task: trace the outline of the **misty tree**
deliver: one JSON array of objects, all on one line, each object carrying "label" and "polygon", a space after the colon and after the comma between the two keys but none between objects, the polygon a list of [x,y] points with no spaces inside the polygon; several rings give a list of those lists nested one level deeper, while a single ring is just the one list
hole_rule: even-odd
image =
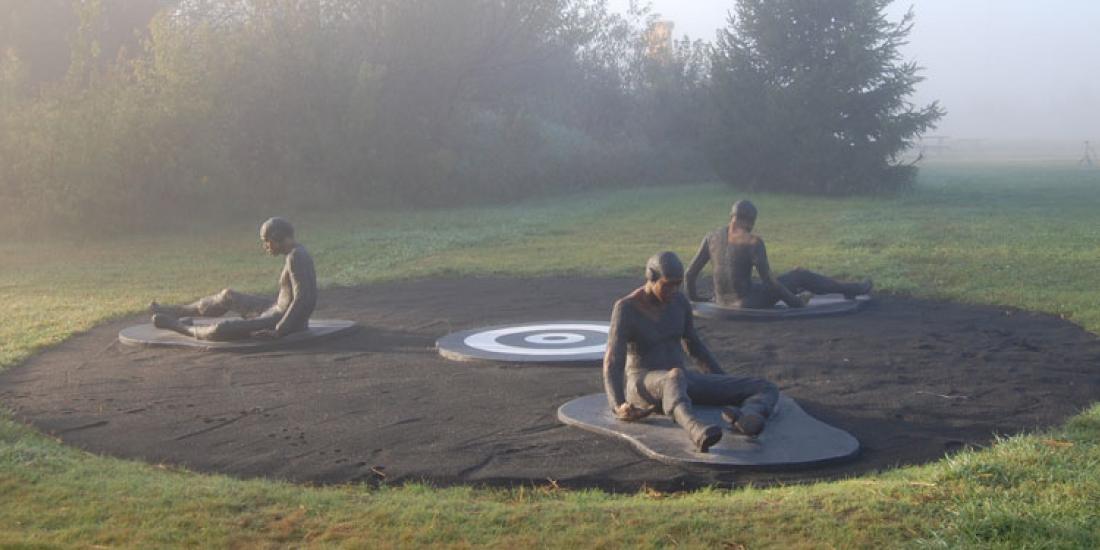
[{"label": "misty tree", "polygon": [[535,194],[672,179],[670,175],[698,165],[697,148],[682,145],[693,126],[680,114],[696,103],[705,78],[705,47],[685,43],[665,65],[651,68],[642,39],[649,16],[639,7],[634,17],[618,16],[601,0],[0,0],[0,160],[0,230],[37,233],[43,230],[82,233],[92,224],[118,231],[234,216],[254,217],[267,212],[348,206],[437,205],[510,200]]},{"label": "misty tree", "polygon": [[94,29],[85,29],[83,38],[95,41],[101,53],[98,63],[102,66],[117,60],[120,54],[133,55],[141,49],[141,36],[136,31],[148,24],[157,11],[170,2],[162,0],[2,0],[0,4],[0,55],[9,50],[17,52],[26,73],[27,86],[34,88],[42,84],[58,80],[66,75],[72,64],[71,58],[82,11],[94,10],[98,12],[98,26]]},{"label": "misty tree", "polygon": [[707,150],[716,171],[726,181],[746,189],[841,194],[893,191],[912,183],[916,167],[898,159],[915,138],[931,128],[944,113],[937,101],[918,108],[909,99],[921,77],[916,63],[903,60],[900,50],[912,28],[914,15],[911,8],[899,22],[889,21],[884,13],[891,0],[739,0],[728,27],[721,32],[712,57],[711,97],[715,112],[708,133]]}]

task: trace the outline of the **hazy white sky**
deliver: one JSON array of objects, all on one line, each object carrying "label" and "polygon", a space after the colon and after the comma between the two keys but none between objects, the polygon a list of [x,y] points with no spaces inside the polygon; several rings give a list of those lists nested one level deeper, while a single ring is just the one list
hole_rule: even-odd
[{"label": "hazy white sky", "polygon": [[[957,138],[975,138],[1100,140],[1100,0],[898,0],[889,10],[896,19],[912,4],[917,20],[905,53],[924,67],[925,82],[921,83],[914,98],[918,104],[938,99],[949,112],[935,132]],[[725,25],[728,11],[735,5],[734,0],[652,0],[653,9],[676,23],[676,33],[712,41],[717,28]],[[613,6],[624,10],[629,0],[610,0]]]}]

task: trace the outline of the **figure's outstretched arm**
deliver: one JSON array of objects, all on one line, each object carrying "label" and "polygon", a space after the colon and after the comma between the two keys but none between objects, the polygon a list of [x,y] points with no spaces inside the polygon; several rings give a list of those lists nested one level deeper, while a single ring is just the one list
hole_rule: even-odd
[{"label": "figure's outstretched arm", "polygon": [[275,335],[280,338],[298,327],[307,326],[309,317],[313,312],[317,302],[317,290],[315,269],[311,258],[306,254],[300,254],[292,253],[289,259],[290,265],[290,276],[293,294],[293,299],[275,328]]},{"label": "figure's outstretched arm", "polygon": [[625,370],[627,347],[627,338],[624,315],[625,304],[621,301],[615,304],[611,318],[607,349],[605,353],[603,368],[604,385],[610,408],[616,412],[626,402],[625,393]]},{"label": "figure's outstretched arm", "polygon": [[762,282],[766,285],[775,293],[790,307],[795,308],[799,308],[805,306],[804,302],[784,285],[780,283],[770,268],[765,245],[763,239],[758,239],[757,243],[753,250],[753,261]]},{"label": "figure's outstretched arm", "polygon": [[689,265],[685,275],[685,284],[688,297],[693,301],[701,301],[697,288],[697,280],[704,267],[710,261],[710,256],[707,238],[704,236],[701,246]]},{"label": "figure's outstretched arm", "polygon": [[701,372],[712,374],[725,374],[725,373],[712,353],[703,342],[699,336],[694,324],[693,316],[690,304],[683,304],[686,309],[685,322],[683,330],[682,342],[686,352],[692,359]]}]

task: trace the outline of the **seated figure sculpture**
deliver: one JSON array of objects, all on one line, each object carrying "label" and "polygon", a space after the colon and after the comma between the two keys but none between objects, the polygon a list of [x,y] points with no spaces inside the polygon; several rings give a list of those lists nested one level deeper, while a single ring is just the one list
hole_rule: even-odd
[{"label": "seated figure sculpture", "polygon": [[[279,279],[279,294],[274,302],[267,298],[245,294],[227,289],[184,306],[167,306],[152,302],[150,306],[155,327],[171,330],[202,340],[229,341],[253,338],[276,339],[292,333],[308,329],[310,316],[315,309],[317,298],[316,278],[313,260],[303,245],[296,242],[292,225],[284,219],[275,217],[267,220],[261,225],[260,234],[264,249],[271,255],[286,255],[285,264]],[[230,312],[240,314],[243,319],[228,319],[210,325],[200,326],[192,323],[189,317],[220,317]]]},{"label": "seated figure sculpture", "polygon": [[[771,308],[781,301],[794,308],[804,307],[814,294],[842,294],[848,299],[870,292],[873,285],[870,279],[857,283],[843,283],[800,267],[777,277],[771,271],[763,238],[752,233],[757,216],[757,209],[749,200],[740,200],[732,206],[730,224],[710,233],[704,238],[696,255],[690,263],[686,276],[686,290],[691,301],[701,301],[697,287],[698,276],[709,261],[714,260],[713,276],[714,300],[719,306],[739,308]],[[752,274],[755,267],[761,281],[753,281]]]},{"label": "seated figure sculpture", "polygon": [[[623,421],[636,421],[658,412],[670,417],[685,430],[697,451],[705,452],[722,438],[722,427],[702,423],[693,411],[693,404],[724,407],[723,418],[738,432],[752,437],[761,433],[778,399],[778,388],[764,379],[733,376],[726,374],[696,332],[691,305],[679,289],[684,277],[684,267],[673,252],[663,252],[652,257],[646,265],[646,284],[615,303],[611,319],[608,344],[603,367],[604,385],[609,404],[616,418]],[[690,355],[700,372],[685,370],[686,355]]]}]

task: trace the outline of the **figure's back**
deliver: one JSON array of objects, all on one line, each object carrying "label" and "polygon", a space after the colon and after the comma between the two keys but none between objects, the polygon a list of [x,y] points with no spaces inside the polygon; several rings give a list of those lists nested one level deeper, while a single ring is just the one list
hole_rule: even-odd
[{"label": "figure's back", "polygon": [[707,239],[709,252],[712,258],[715,301],[721,305],[733,307],[741,306],[741,301],[749,297],[752,287],[752,276],[755,258],[754,253],[758,240],[756,236],[748,232],[736,234],[731,236],[728,227],[724,226],[709,234]]}]

